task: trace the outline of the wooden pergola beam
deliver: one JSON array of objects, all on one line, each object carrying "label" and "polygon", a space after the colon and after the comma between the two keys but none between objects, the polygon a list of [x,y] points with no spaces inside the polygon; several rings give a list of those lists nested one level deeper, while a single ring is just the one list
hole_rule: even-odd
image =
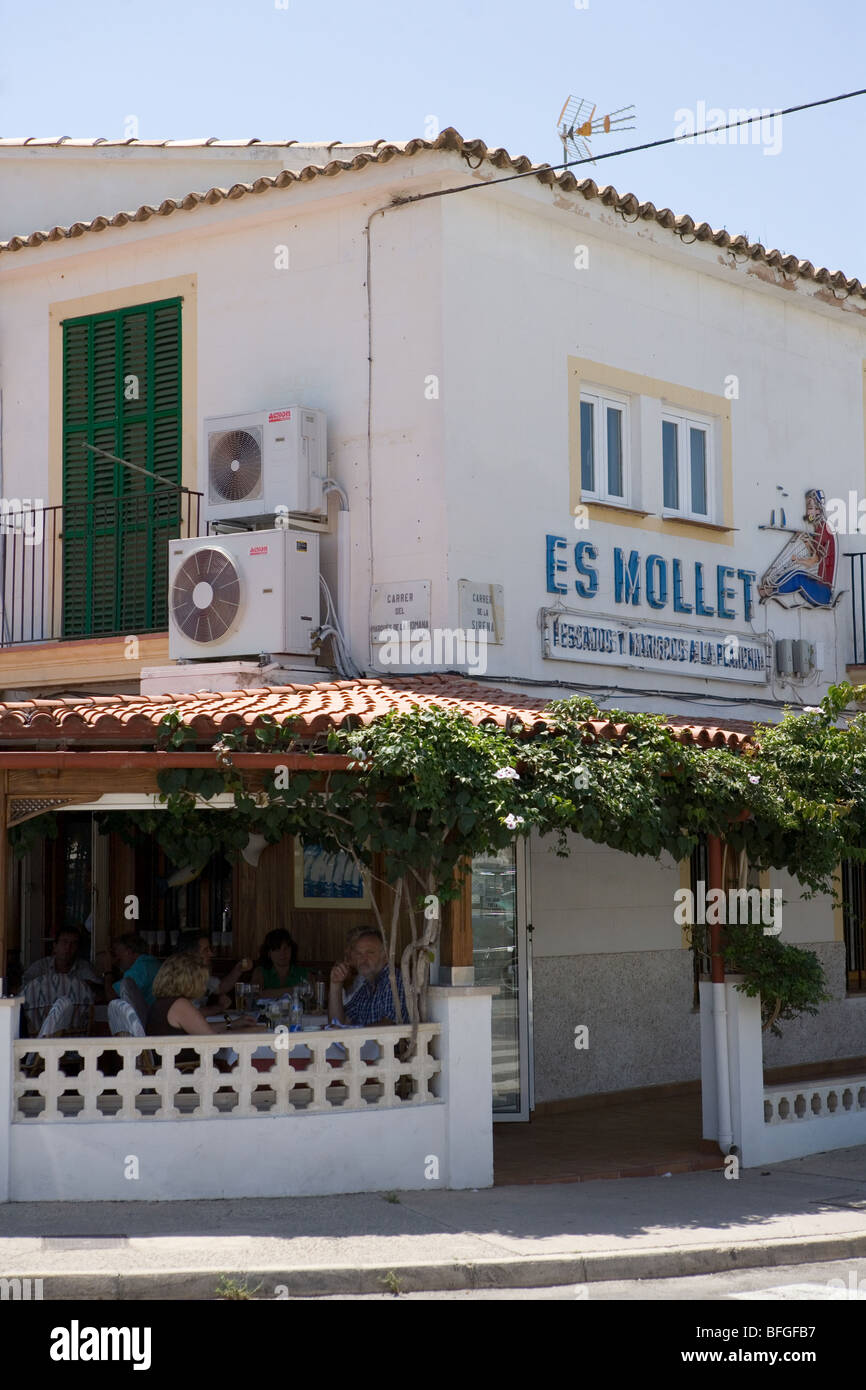
[{"label": "wooden pergola beam", "polygon": [[[214,753],[93,750],[61,751],[43,750],[31,751],[0,751],[0,771],[6,778],[9,798],[19,801],[70,798],[79,802],[97,800],[104,794],[120,792],[141,795],[156,795],[159,791],[158,774],[175,768],[217,770],[220,766]],[[313,788],[319,791],[321,777],[329,772],[349,770],[350,759],[334,754],[315,755],[261,752],[232,754],[232,768],[246,774],[246,781],[251,790],[259,789],[267,772],[284,766],[291,772],[310,772],[319,774]],[[20,821],[23,817],[15,815],[12,821]]]},{"label": "wooden pergola beam", "polygon": [[440,940],[440,979],[442,983],[454,985],[469,985],[474,983],[474,951],[472,917],[472,884],[471,861],[463,861],[461,871],[464,875],[458,896],[445,905]]},{"label": "wooden pergola beam", "polygon": [[87,768],[106,771],[148,769],[162,771],[178,768],[217,769],[227,758],[233,767],[240,770],[286,767],[291,771],[350,771],[354,760],[344,755],[326,753],[314,754],[282,752],[232,752],[226,756],[212,751],[180,750],[164,751],[87,748],[74,750],[30,749],[0,750],[0,770]]}]

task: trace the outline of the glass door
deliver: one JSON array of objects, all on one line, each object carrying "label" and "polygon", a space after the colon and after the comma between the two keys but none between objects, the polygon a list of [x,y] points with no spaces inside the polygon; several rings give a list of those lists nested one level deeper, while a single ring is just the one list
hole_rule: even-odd
[{"label": "glass door", "polygon": [[472,859],[472,917],[476,984],[497,986],[499,992],[492,1000],[493,1115],[495,1120],[528,1120],[531,1106],[530,1085],[530,1039],[529,1016],[530,982],[526,901],[525,843],[521,842],[495,854]]}]

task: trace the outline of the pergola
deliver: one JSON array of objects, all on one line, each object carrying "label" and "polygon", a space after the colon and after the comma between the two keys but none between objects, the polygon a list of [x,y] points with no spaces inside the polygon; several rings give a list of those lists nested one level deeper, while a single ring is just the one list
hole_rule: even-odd
[{"label": "pergola", "polygon": [[[159,773],[173,768],[217,770],[219,753],[213,747],[224,734],[272,720],[292,719],[295,742],[311,751],[232,753],[232,763],[254,790],[260,777],[277,766],[320,774],[352,770],[349,757],[311,750],[329,730],[363,727],[391,712],[436,708],[458,712],[476,725],[489,723],[507,731],[515,725],[530,731],[552,726],[547,700],[455,676],[428,675],[327,682],[225,692],[154,696],[114,695],[0,703],[0,826],[4,832],[46,812],[75,809],[134,809],[157,804]],[[467,878],[460,896],[448,906],[443,922],[440,955],[443,978],[454,983],[470,981],[473,961],[471,886]],[[682,719],[668,721],[672,734],[683,744],[739,750],[751,736],[751,726],[744,723],[722,727]],[[195,746],[157,752],[161,720],[174,711],[195,734]],[[9,913],[8,852],[0,856],[0,961],[5,963]],[[709,845],[710,887],[721,886],[721,844],[713,837]],[[597,719],[591,723],[593,735],[617,740],[624,726]],[[717,978],[723,978],[721,955],[713,954]],[[228,798],[217,798],[210,804],[217,810]]]}]

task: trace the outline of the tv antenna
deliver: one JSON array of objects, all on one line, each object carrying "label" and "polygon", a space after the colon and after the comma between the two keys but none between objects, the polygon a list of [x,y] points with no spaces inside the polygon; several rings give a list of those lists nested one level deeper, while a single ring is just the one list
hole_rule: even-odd
[{"label": "tv antenna", "polygon": [[579,158],[593,159],[588,141],[592,135],[609,132],[613,130],[635,129],[634,117],[635,107],[631,105],[596,118],[597,105],[585,99],[569,95],[558,118],[557,130],[562,143],[565,160],[569,158],[569,145]]}]

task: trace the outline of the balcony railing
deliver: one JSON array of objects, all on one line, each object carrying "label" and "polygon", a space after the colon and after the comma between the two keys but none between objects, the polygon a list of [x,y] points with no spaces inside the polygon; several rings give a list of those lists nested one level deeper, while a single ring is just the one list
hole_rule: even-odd
[{"label": "balcony railing", "polygon": [[47,507],[36,507],[0,498],[0,605],[2,609],[0,647],[65,639],[163,632],[167,627],[168,577],[168,544],[173,539],[199,535],[202,494],[186,490],[180,493],[164,489],[152,493],[136,492]]}]

